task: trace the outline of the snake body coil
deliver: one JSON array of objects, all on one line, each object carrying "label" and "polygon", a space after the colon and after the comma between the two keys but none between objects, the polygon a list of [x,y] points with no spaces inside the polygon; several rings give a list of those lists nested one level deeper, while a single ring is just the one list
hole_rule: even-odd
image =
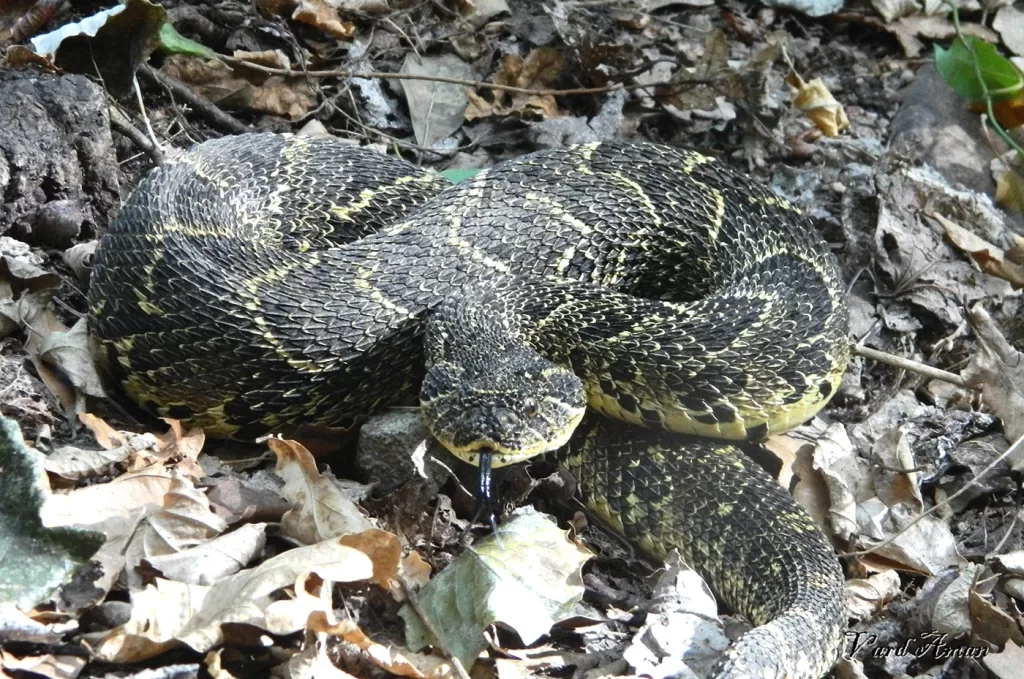
[{"label": "snake body coil", "polygon": [[756,440],[810,418],[833,394],[846,364],[846,311],[836,264],[797,208],[743,176],[700,154],[649,144],[594,144],[532,154],[498,165],[457,186],[396,159],[334,141],[248,134],[205,143],[151,173],[129,199],[97,252],[90,292],[91,330],[108,371],[130,397],[149,410],[204,426],[209,433],[243,438],[311,423],[349,427],[381,407],[420,393],[430,428],[455,453],[471,459],[483,443],[508,464],[568,439],[584,408],[639,426],[587,414],[562,455],[594,511],[656,557],[678,548],[730,605],[760,625],[729,649],[719,676],[817,678],[836,660],[845,621],[844,580],[827,541],[809,518],[771,478],[728,443],[690,436]]}]

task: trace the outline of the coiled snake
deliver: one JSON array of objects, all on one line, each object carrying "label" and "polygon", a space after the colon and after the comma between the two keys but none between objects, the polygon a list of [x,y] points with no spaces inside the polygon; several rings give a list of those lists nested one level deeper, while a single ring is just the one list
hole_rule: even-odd
[{"label": "coiled snake", "polygon": [[836,388],[847,361],[846,310],[836,263],[797,208],[735,171],[697,153],[649,144],[592,144],[532,154],[496,166],[457,186],[397,159],[335,141],[271,135],[246,135],[204,143],[150,173],[127,202],[97,251],[90,290],[91,331],[106,369],[131,398],[154,413],[192,421],[210,433],[243,438],[311,423],[347,428],[383,406],[419,393],[428,425],[443,443],[467,460],[485,450],[498,465],[568,444],[560,459],[577,477],[589,507],[655,557],[677,548],[733,608],[761,625],[737,641],[719,668],[720,677],[819,677],[835,662],[845,626],[844,579],[828,542],[809,518],[768,475],[722,439],[757,439],[796,425],[818,412]]}]

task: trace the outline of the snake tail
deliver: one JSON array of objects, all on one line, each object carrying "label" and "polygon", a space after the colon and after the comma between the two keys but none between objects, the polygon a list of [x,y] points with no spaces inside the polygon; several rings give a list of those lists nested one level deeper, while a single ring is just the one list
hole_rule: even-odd
[{"label": "snake tail", "polygon": [[[561,463],[576,477],[588,508],[650,554],[664,558],[674,549],[698,571],[729,607],[759,626],[743,635],[725,654],[715,679],[818,679],[837,661],[843,643],[846,618],[845,577],[829,543],[807,513],[768,474],[730,443],[688,436],[625,430],[597,417],[587,416],[575,434]],[[637,503],[637,499],[648,494],[661,498],[657,503]]]}]

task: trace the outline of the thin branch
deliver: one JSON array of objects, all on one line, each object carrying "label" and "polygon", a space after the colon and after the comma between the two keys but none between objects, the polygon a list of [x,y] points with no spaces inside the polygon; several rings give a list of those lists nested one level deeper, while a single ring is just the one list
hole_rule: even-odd
[{"label": "thin branch", "polygon": [[[620,83],[597,87],[565,89],[535,89],[518,87],[481,81],[420,74],[376,72],[362,72],[343,69],[312,71],[305,72],[312,77],[325,77],[404,80],[425,81],[452,84],[475,88],[483,88],[514,93],[538,96],[575,96],[607,93],[622,90],[629,91],[662,87],[674,87],[676,83],[664,82],[624,85]],[[301,71],[271,67],[242,60],[224,55],[217,55],[220,60],[271,75],[281,75],[293,77],[304,75]],[[704,83],[693,81],[685,83],[689,86]]]},{"label": "thin branch", "polygon": [[137,76],[133,74],[133,86],[140,112],[148,133],[150,141],[155,149],[162,154],[162,147],[158,139],[152,126],[146,110],[141,91],[138,81]]},{"label": "thin branch", "polygon": [[160,148],[155,146],[146,135],[135,127],[128,118],[117,106],[112,104],[108,107],[111,126],[129,139],[152,159],[155,165],[161,165],[164,160],[163,154]]},{"label": "thin branch", "polygon": [[896,533],[883,541],[864,550],[843,553],[842,556],[863,556],[871,554],[890,544],[923,519],[949,504],[964,493],[978,485],[980,479],[999,464],[1005,460],[1024,444],[1024,436],[1021,436],[1005,451],[983,469],[975,475],[973,479],[951,495],[922,513]]},{"label": "thin branch", "polygon": [[[140,71],[143,76],[168,90],[172,95],[184,101],[193,107],[199,115],[215,126],[235,134],[242,134],[252,131],[248,126],[222,110],[207,98],[197,93],[187,86],[172,78],[147,66],[143,66]],[[302,75],[300,71],[295,75]]]},{"label": "thin branch", "polygon": [[885,364],[912,372],[922,376],[948,382],[964,389],[973,390],[960,376],[916,361],[870,348],[859,344],[854,344],[852,348],[854,354]]}]

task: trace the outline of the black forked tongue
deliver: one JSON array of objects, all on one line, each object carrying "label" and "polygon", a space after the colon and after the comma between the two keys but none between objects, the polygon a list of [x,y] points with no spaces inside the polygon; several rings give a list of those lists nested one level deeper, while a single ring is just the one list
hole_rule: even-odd
[{"label": "black forked tongue", "polygon": [[491,528],[500,547],[503,547],[497,525],[495,509],[495,500],[493,494],[492,469],[492,451],[486,449],[480,452],[478,484],[476,491],[476,504],[473,516],[467,531],[485,517]]}]

